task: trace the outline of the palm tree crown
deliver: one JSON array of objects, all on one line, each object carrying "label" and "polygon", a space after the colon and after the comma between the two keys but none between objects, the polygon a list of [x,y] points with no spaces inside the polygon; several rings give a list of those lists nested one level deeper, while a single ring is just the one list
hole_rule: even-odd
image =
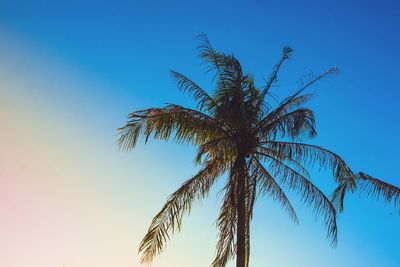
[{"label": "palm tree crown", "polygon": [[[345,192],[355,190],[360,179],[337,154],[316,145],[307,144],[302,141],[316,136],[314,112],[303,105],[313,96],[304,91],[324,77],[337,72],[337,68],[332,68],[304,83],[299,89],[275,106],[269,100],[269,91],[276,82],[278,73],[283,63],[290,58],[292,50],[288,47],[284,48],[280,59],[266,83],[263,87],[257,87],[252,77],[243,72],[241,65],[235,57],[214,50],[206,36],[201,35],[200,55],[207,65],[209,71],[215,74],[212,95],[208,93],[187,77],[175,71],[171,71],[172,78],[176,80],[178,88],[192,95],[197,104],[196,110],[174,104],[170,104],[160,108],[151,108],[131,113],[125,126],[120,129],[119,145],[123,149],[129,150],[135,146],[139,136],[143,136],[147,142],[150,137],[163,140],[173,137],[176,142],[189,142],[197,148],[197,154],[195,160],[201,167],[200,171],[188,180],[170,196],[162,209],[154,218],[147,233],[140,244],[143,262],[150,263],[156,255],[163,251],[171,233],[180,229],[183,215],[189,211],[194,200],[203,199],[220,176],[226,177],[223,200],[217,223],[219,233],[215,258],[212,263],[212,267],[222,267],[236,256],[236,267],[248,266],[250,249],[250,223],[256,198],[263,195],[270,195],[281,204],[294,222],[298,222],[296,213],[284,190],[292,190],[299,195],[302,202],[310,205],[317,216],[322,216],[327,229],[327,235],[334,246],[337,241],[336,209],[333,203],[342,208]],[[311,182],[308,167],[315,163],[331,169],[335,180],[339,185],[333,195],[332,201]],[[397,191],[397,203],[400,195]]]}]

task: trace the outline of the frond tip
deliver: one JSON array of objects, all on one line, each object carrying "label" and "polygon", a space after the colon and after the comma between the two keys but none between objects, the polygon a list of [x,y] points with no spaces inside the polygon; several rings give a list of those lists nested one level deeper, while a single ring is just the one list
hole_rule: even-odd
[{"label": "frond tip", "polygon": [[372,177],[360,171],[355,177],[356,187],[352,188],[348,179],[341,180],[337,187],[334,191],[332,195],[331,200],[335,205],[339,211],[339,212],[343,212],[344,208],[344,201],[347,191],[355,192],[357,190],[361,193],[367,194],[367,196],[379,198],[383,198],[387,204],[393,204],[395,208],[399,208],[400,213],[400,188]]},{"label": "frond tip", "polygon": [[373,197],[377,197],[378,198],[383,197],[386,203],[393,204],[395,208],[399,208],[400,213],[400,188],[377,179],[370,176],[359,171],[358,177],[359,175],[362,191]]}]

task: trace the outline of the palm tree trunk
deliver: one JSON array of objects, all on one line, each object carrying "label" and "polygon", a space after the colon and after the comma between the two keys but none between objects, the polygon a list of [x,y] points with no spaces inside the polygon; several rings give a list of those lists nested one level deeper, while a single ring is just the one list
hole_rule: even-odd
[{"label": "palm tree trunk", "polygon": [[[249,267],[250,255],[250,225],[252,217],[253,209],[254,204],[256,195],[256,181],[254,177],[253,178],[253,185],[252,183],[253,188],[251,190],[249,184],[250,180],[246,179],[246,187],[247,191],[246,192],[252,197],[246,202],[247,206],[246,209],[247,213],[246,220],[246,267]],[[247,171],[246,169],[246,173],[247,175]]]},{"label": "palm tree trunk", "polygon": [[249,267],[250,253],[250,218],[248,215],[246,222],[246,262],[245,267]]},{"label": "palm tree trunk", "polygon": [[238,177],[237,178],[238,182],[237,189],[237,197],[238,195],[237,204],[237,231],[236,235],[237,240],[236,263],[236,267],[246,267],[246,222],[247,218],[246,205],[246,196],[245,183],[246,185],[245,176],[245,158],[239,156],[237,163],[237,168],[238,166],[237,173]]}]

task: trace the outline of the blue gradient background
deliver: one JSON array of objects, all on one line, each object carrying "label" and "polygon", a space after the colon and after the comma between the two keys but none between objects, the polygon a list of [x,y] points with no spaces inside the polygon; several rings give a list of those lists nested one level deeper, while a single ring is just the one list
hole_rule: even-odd
[{"label": "blue gradient background", "polygon": [[[399,91],[400,4],[396,1],[128,1],[15,1],[0,2],[0,118],[3,127],[0,136],[0,266],[19,267],[78,267],[139,266],[136,248],[153,216],[163,204],[167,196],[195,171],[192,160],[194,148],[169,143],[153,142],[128,154],[116,151],[116,129],[121,126],[130,111],[169,102],[191,105],[190,98],[179,93],[169,78],[169,69],[176,69],[197,81],[205,88],[210,88],[210,82],[196,56],[197,34],[206,33],[216,48],[235,54],[260,83],[279,58],[283,45],[294,47],[293,59],[285,65],[274,93],[284,95],[297,88],[296,81],[311,70],[317,73],[337,64],[341,70],[340,75],[327,79],[311,90],[317,95],[312,104],[317,116],[318,136],[315,142],[340,154],[355,171],[362,171],[399,186],[399,132],[400,128]],[[293,225],[277,204],[268,199],[259,199],[252,227],[252,266],[298,267],[337,266],[372,267],[400,267],[399,238],[400,217],[397,209],[356,193],[346,199],[346,211],[339,218],[339,245],[331,250],[321,221],[314,222],[312,212],[298,203],[300,222],[298,227]],[[218,185],[209,199],[195,206],[181,233],[173,237],[165,253],[156,260],[154,267],[208,266],[212,259],[216,238],[214,222],[218,212]],[[333,190],[329,173],[314,171],[315,182],[328,194]]]}]

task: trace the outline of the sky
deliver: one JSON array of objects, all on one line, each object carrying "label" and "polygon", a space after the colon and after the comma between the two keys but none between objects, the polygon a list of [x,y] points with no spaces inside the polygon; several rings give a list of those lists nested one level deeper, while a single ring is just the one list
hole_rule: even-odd
[{"label": "sky", "polygon": [[[175,1],[39,1],[0,1],[0,266],[17,267],[139,267],[138,245],[152,218],[162,206],[168,195],[196,171],[193,161],[194,147],[156,141],[138,145],[130,154],[117,150],[117,128],[122,126],[131,111],[172,102],[190,106],[191,98],[178,91],[168,75],[171,68],[186,74],[208,90],[212,89],[211,81],[197,55],[197,34],[206,33],[216,49],[234,54],[259,84],[267,77],[287,44],[294,49],[293,58],[285,64],[273,93],[283,97],[297,88],[299,79],[310,72],[319,73],[333,66],[339,66],[341,74],[327,78],[309,91],[317,94],[311,105],[316,112],[318,137],[313,142],[339,153],[355,171],[362,171],[400,187],[399,140],[400,125],[399,96],[400,52],[400,4],[396,1],[295,1],[287,0]],[[336,266],[369,267],[399,267],[400,218],[399,209],[359,193],[346,197],[345,212],[338,217],[339,232],[337,248],[332,249],[321,220],[315,221],[311,211],[298,203],[300,225],[295,227],[277,203],[268,198],[258,199],[252,226],[252,243],[251,266],[299,267]],[[217,235],[215,223],[221,198],[216,187],[208,199],[195,205],[190,215],[185,217],[182,231],[172,237],[164,253],[155,260],[153,267],[208,266],[212,261]],[[313,179],[328,195],[333,189],[332,177],[328,173],[313,171]]]}]

